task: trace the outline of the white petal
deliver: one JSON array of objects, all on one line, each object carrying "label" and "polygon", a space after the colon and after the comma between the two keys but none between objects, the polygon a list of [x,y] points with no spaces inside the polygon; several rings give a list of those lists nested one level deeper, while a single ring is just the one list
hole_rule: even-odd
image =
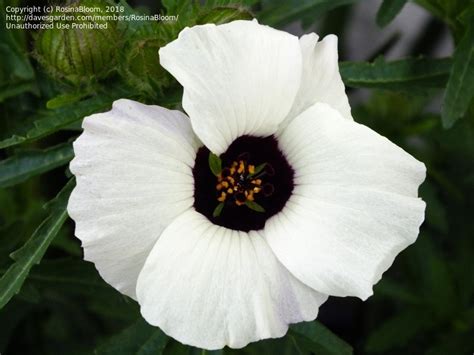
[{"label": "white petal", "polygon": [[303,62],[302,78],[299,90],[292,108],[286,120],[281,124],[284,128],[289,122],[311,106],[316,103],[326,103],[338,111],[345,118],[352,120],[351,111],[344,85],[339,72],[338,63],[338,40],[336,35],[329,35],[319,42],[317,34],[311,33],[301,37],[300,40]]},{"label": "white petal", "polygon": [[68,211],[76,223],[75,235],[83,242],[85,259],[94,262],[101,276],[110,284],[123,293],[135,298],[136,280],[148,254],[163,230],[175,217],[193,204],[193,183],[192,168],[199,143],[193,133],[188,118],[178,111],[172,111],[156,106],[149,106],[127,100],[119,100],[114,103],[111,111],[90,116],[84,119],[84,131],[74,144],[75,157],[69,166],[78,183],[69,200]]},{"label": "white petal", "polygon": [[299,279],[316,290],[330,295],[343,296],[354,295],[364,299],[372,294],[372,287],[391,264],[398,253],[416,240],[424,215],[425,203],[416,197],[418,187],[425,178],[425,166],[385,138],[366,127],[345,119],[335,110],[324,104],[316,104],[292,121],[279,139],[280,146],[295,171],[295,187],[293,193],[282,212],[267,221],[264,232],[266,239],[281,262]]},{"label": "white petal", "polygon": [[284,336],[290,323],[311,320],[316,317],[319,305],[325,301],[327,297],[311,289],[292,276],[278,261],[261,235],[256,232],[246,233],[228,229],[210,223],[206,217],[191,209],[180,216],[165,230],[151,252],[139,277],[137,288],[137,294],[143,317],[150,323],[159,327],[167,334],[183,343],[206,349],[218,349],[227,345],[233,348],[240,348],[253,341],[266,338]]},{"label": "white petal", "polygon": [[183,29],[177,40],[160,49],[160,63],[184,86],[183,107],[190,117],[194,131],[208,148],[216,154],[222,154],[233,140],[243,135],[267,136],[275,133],[279,125],[289,112],[300,83],[301,69],[301,52],[297,37],[259,24],[255,21],[236,21],[217,26],[212,24]]}]

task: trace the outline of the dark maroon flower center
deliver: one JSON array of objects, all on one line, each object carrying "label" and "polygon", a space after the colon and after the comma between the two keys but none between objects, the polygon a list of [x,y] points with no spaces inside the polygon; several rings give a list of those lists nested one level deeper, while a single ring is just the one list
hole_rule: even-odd
[{"label": "dark maroon flower center", "polygon": [[246,231],[263,229],[267,219],[281,211],[291,195],[294,185],[293,180],[294,172],[279,148],[277,140],[272,136],[264,137],[242,136],[235,140],[220,157],[216,157],[219,161],[219,170],[213,172],[210,167],[210,151],[205,147],[201,147],[197,153],[193,174],[195,182],[194,206],[197,211],[204,215],[213,223],[230,229]]}]

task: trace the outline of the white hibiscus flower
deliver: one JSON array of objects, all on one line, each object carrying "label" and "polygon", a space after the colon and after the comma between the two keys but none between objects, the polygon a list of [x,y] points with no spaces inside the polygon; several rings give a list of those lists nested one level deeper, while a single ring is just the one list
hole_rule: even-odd
[{"label": "white hibiscus flower", "polygon": [[68,211],[76,223],[76,235],[82,242],[86,259],[94,262],[102,277],[118,290],[138,301],[145,319],[182,343],[208,349],[239,348],[259,339],[284,336],[290,323],[313,320],[328,295],[367,298],[372,294],[372,288],[400,251],[415,241],[424,216],[425,203],[417,197],[417,190],[425,176],[425,166],[385,138],[368,128],[354,122],[338,69],[337,38],[331,34],[318,43],[318,35],[310,34],[300,38],[251,21],[237,21],[222,25],[205,25],[184,29],[177,39],[160,50],[160,63],[184,86],[183,107],[187,114],[128,100],[116,100],[111,111],[84,118],[84,131],[74,144],[75,157],[70,166],[78,182],[69,200]]}]

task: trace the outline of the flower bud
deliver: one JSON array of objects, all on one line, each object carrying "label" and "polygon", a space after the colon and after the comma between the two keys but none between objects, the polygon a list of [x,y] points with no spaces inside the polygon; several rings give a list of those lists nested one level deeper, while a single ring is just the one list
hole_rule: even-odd
[{"label": "flower bud", "polygon": [[[106,2],[99,0],[78,0],[62,7],[69,11],[57,11],[54,6],[54,10],[48,14],[57,18],[52,21],[53,27],[42,30],[38,33],[35,43],[35,56],[51,75],[57,79],[65,80],[76,85],[105,77],[113,71],[117,62],[117,58],[119,39],[116,21],[109,21],[105,16],[109,15],[106,10]],[[60,16],[69,16],[73,19],[65,19]]]},{"label": "flower bud", "polygon": [[[145,27],[141,30],[136,32],[131,39],[128,39],[127,44],[124,49],[124,59],[121,64],[121,74],[130,86],[148,95],[153,96],[163,91],[163,89],[170,86],[175,81],[159,63],[159,59],[158,52],[160,48],[176,38],[179,32],[182,28],[180,23],[168,23],[164,22],[156,25]],[[242,8],[222,7],[218,7],[206,10],[199,14],[188,19],[187,24],[200,24],[212,22],[218,24],[224,23],[239,19],[251,19],[252,15],[246,10]]]}]

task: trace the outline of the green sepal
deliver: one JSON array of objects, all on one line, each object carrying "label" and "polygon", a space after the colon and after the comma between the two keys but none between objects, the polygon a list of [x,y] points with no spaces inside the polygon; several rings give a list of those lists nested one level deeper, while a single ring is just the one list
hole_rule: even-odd
[{"label": "green sepal", "polygon": [[220,202],[222,203],[219,203],[216,207],[213,212],[213,217],[219,217],[221,214],[223,210],[224,206],[224,202]]},{"label": "green sepal", "polygon": [[265,212],[265,209],[259,204],[253,201],[248,201],[248,199],[245,203],[246,206],[252,210],[262,213]]},{"label": "green sepal", "polygon": [[209,154],[209,158],[208,160],[210,169],[215,176],[219,176],[222,170],[222,162],[220,158],[216,155],[214,153],[210,152]]}]

